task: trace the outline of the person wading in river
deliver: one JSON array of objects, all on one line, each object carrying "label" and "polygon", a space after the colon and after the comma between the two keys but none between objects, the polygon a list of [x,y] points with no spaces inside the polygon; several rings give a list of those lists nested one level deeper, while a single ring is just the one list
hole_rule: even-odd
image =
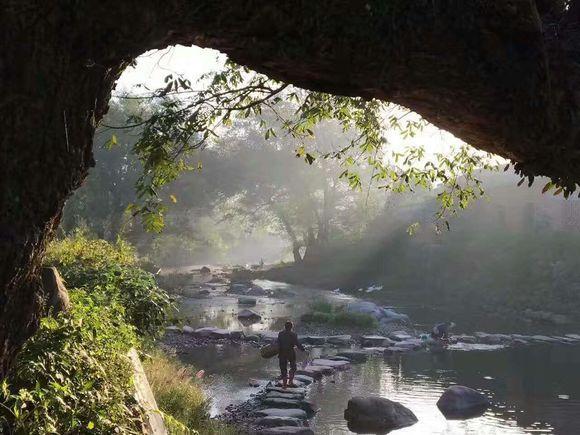
[{"label": "person wading in river", "polygon": [[[293,381],[297,366],[296,365],[296,355],[294,347],[296,347],[302,351],[306,350],[300,343],[296,333],[292,331],[293,327],[293,323],[290,321],[286,321],[283,331],[279,332],[278,337],[278,342],[279,352],[278,356],[280,369],[283,382],[283,388],[286,388],[287,386],[294,387]],[[288,374],[288,364],[290,364],[290,370]]]}]

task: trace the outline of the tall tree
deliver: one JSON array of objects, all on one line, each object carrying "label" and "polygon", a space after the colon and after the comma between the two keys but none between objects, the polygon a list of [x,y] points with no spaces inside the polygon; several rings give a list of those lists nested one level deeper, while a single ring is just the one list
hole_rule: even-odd
[{"label": "tall tree", "polygon": [[44,298],[37,274],[44,249],[59,221],[65,199],[82,183],[92,162],[92,139],[95,127],[106,112],[111,90],[123,69],[144,51],[174,44],[191,44],[219,49],[238,62],[277,79],[319,91],[393,101],[413,109],[438,126],[450,131],[474,146],[515,160],[525,175],[545,174],[570,190],[578,180],[578,68],[580,1],[516,0],[510,2],[438,0],[268,1],[227,2],[175,0],[160,1],[62,0],[3,0],[0,4],[1,43],[0,74],[3,91],[0,121],[2,132],[0,202],[0,377],[6,373],[17,350],[36,328]]}]

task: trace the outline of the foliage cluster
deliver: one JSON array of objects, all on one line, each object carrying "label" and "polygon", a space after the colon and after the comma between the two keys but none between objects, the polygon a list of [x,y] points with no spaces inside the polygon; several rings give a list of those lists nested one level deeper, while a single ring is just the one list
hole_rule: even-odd
[{"label": "foliage cluster", "polygon": [[103,240],[90,238],[86,233],[77,231],[69,237],[55,241],[49,247],[46,258],[46,263],[57,267],[64,279],[67,286],[71,288],[80,288],[89,293],[106,293],[110,299],[116,301],[124,307],[125,321],[134,326],[141,336],[152,337],[159,335],[173,307],[170,297],[164,290],[160,289],[151,273],[136,267],[137,261],[133,247],[119,239],[114,245]]},{"label": "foliage cluster", "polygon": [[304,323],[320,324],[346,328],[356,328],[368,330],[372,330],[378,328],[378,323],[376,319],[370,315],[362,313],[355,313],[346,311],[345,307],[341,306],[337,306],[325,301],[317,301],[312,304],[309,312],[303,315],[301,319]]},{"label": "foliage cluster", "polygon": [[141,412],[132,395],[132,370],[125,353],[138,341],[133,327],[125,322],[124,306],[108,297],[105,291],[94,291],[89,294],[82,290],[72,290],[70,294],[72,305],[70,312],[59,314],[57,318],[44,318],[36,335],[29,340],[20,354],[8,379],[3,381],[0,399],[1,433],[34,434],[122,433],[141,433]]}]

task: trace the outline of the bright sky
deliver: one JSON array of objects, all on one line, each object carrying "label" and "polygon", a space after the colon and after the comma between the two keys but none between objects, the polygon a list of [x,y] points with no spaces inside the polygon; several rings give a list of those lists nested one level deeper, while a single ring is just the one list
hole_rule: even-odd
[{"label": "bright sky", "polygon": [[[224,64],[226,56],[214,50],[195,47],[176,46],[161,50],[148,52],[137,58],[137,65],[126,70],[118,81],[117,92],[128,92],[132,94],[146,93],[147,89],[151,90],[163,87],[164,79],[168,74],[175,73],[182,75],[193,83],[203,74],[218,69]],[[394,149],[401,150],[408,146],[424,145],[428,155],[440,152],[449,152],[450,148],[459,146],[462,142],[449,133],[440,130],[433,126],[428,126],[423,132],[414,138],[404,139],[394,132],[388,135],[388,140]]]}]

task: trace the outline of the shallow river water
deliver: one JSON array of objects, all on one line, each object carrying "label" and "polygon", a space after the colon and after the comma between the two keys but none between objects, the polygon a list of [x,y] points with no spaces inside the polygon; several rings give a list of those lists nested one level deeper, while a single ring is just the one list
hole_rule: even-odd
[{"label": "shallow river water", "polygon": [[[386,358],[376,357],[314,384],[310,389],[309,398],[320,410],[311,423],[316,434],[349,434],[343,414],[349,398],[356,395],[378,395],[403,403],[415,413],[419,420],[414,426],[393,432],[400,435],[421,434],[517,434],[538,433],[571,435],[580,434],[580,345],[558,345],[546,344],[491,351],[452,351],[442,354],[414,353]],[[248,386],[249,378],[267,380],[277,376],[277,359],[263,360],[255,347],[248,344],[213,344],[208,347],[192,349],[179,355],[182,360],[206,371],[210,384],[207,392],[213,398],[213,414],[221,413],[228,404],[246,401],[257,389]],[[271,298],[260,298],[254,310],[265,316],[263,322],[244,328],[235,317],[238,310],[236,297],[225,296],[220,288],[208,299],[182,299],[181,313],[195,326],[216,326],[232,329],[244,329],[246,333],[258,330],[277,330],[291,314],[296,320],[306,310],[312,299],[324,297],[339,303],[348,297],[317,290],[270,282],[258,282],[261,286],[285,292],[285,301]],[[435,405],[444,388],[454,384],[465,385],[482,391],[491,399],[493,406],[481,417],[464,421],[449,421],[444,418]],[[312,349],[310,358],[328,350]],[[417,321],[411,306],[405,312]],[[571,333],[579,331],[565,330],[560,333]],[[300,334],[300,323],[296,330]]]}]

